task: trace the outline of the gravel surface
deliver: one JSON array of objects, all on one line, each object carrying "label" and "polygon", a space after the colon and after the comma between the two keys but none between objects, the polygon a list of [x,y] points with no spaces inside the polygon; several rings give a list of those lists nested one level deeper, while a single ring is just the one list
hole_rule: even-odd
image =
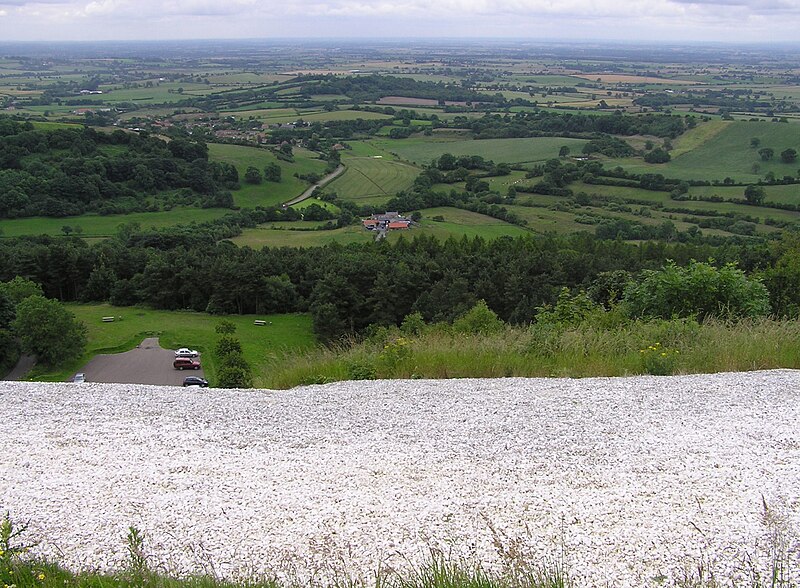
[{"label": "gravel surface", "polygon": [[369,578],[379,564],[401,568],[439,549],[451,556],[500,566],[503,551],[520,553],[533,561],[562,559],[579,586],[644,586],[659,578],[678,579],[702,567],[722,578],[744,578],[751,564],[768,570],[768,530],[763,523],[764,500],[790,538],[793,581],[800,582],[800,371],[779,371],[672,377],[348,382],[283,391],[192,389],[123,384],[45,384],[0,382],[3,451],[0,455],[0,507],[19,521],[30,520],[30,536],[43,539],[38,550],[73,567],[110,567],[125,561],[124,536],[130,524],[145,532],[152,559],[177,572],[208,571],[228,578],[270,571],[294,580],[331,579],[335,574]]}]

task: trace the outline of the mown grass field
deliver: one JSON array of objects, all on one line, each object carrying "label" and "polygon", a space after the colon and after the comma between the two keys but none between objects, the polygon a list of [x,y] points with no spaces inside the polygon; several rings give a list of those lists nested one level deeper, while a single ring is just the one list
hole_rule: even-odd
[{"label": "mown grass field", "polygon": [[[781,162],[779,153],[790,147],[800,150],[800,125],[788,123],[737,121],[708,127],[705,136],[701,133],[690,135],[686,140],[691,149],[684,151],[665,164],[647,164],[640,158],[604,159],[606,167],[620,166],[633,173],[659,173],[672,178],[687,179],[722,180],[727,177],[744,182],[756,182],[772,171],[778,178],[788,175],[796,176],[800,162],[788,164]],[[762,161],[756,148],[750,146],[751,137],[760,139],[760,148],[769,147],[774,149],[775,155],[771,161]],[[758,166],[754,172],[754,164]]]},{"label": "mown grass field", "polygon": [[336,242],[337,243],[368,242],[373,240],[374,235],[361,227],[355,225],[333,230],[290,230],[269,228],[274,225],[272,223],[258,227],[244,230],[241,235],[230,240],[240,246],[247,246],[257,249],[264,247],[314,247]]},{"label": "mown grass field", "polygon": [[[800,205],[800,185],[794,184],[787,185],[767,185],[763,187],[766,194],[765,201],[778,203]],[[744,188],[740,186],[729,187],[727,186],[697,186],[690,188],[689,193],[701,197],[706,197],[719,196],[723,198],[735,198],[740,199],[744,197]],[[800,220],[800,214],[797,219]]]},{"label": "mown grass field", "polygon": [[[215,361],[212,352],[218,338],[214,328],[223,318],[237,325],[236,335],[241,342],[244,356],[253,368],[255,386],[264,386],[267,367],[277,353],[308,350],[316,344],[311,327],[311,317],[305,314],[214,316],[198,312],[149,310],[136,307],[114,307],[107,304],[70,304],[66,307],[87,325],[88,333],[88,343],[86,352],[83,357],[56,372],[38,375],[36,379],[51,381],[67,380],[94,356],[103,353],[119,353],[132,349],[146,337],[158,336],[161,347],[166,348],[190,347],[201,352],[204,370],[210,382],[214,385],[216,372]],[[263,327],[255,327],[253,319],[263,319],[273,324]],[[122,317],[112,323],[104,323],[100,320],[104,316]]]},{"label": "mown grass field", "polygon": [[[154,81],[154,86],[149,88],[144,87],[136,88],[124,88],[120,86],[110,85],[99,86],[104,94],[87,96],[87,99],[97,100],[101,99],[104,103],[131,102],[146,104],[154,104],[180,102],[191,96],[202,96],[217,91],[212,85],[178,82],[160,82]],[[179,93],[180,87],[184,90]]]},{"label": "mown grass field", "polygon": [[382,158],[366,157],[344,157],[343,162],[346,167],[345,172],[326,187],[327,191],[335,191],[341,199],[357,201],[361,203],[379,203],[383,202],[400,191],[410,188],[419,172],[417,168],[404,163]]},{"label": "mown grass field", "polygon": [[412,137],[404,140],[374,140],[369,142],[379,148],[395,153],[402,158],[416,164],[427,163],[445,153],[450,153],[456,156],[467,155],[477,155],[497,163],[521,163],[545,161],[557,157],[560,147],[565,145],[569,147],[572,153],[580,153],[587,140],[552,137],[477,140],[469,139],[445,139],[434,137]]},{"label": "mown grass field", "polygon": [[[216,219],[233,212],[231,210],[220,208],[203,209],[199,208],[177,207],[169,211],[132,213],[121,215],[86,215],[60,218],[44,217],[35,217],[0,220],[0,237],[17,237],[27,235],[47,235],[56,236],[65,235],[61,227],[68,226],[73,228],[72,235],[87,238],[103,238],[115,235],[123,224],[138,223],[143,229],[152,228],[162,228],[195,222],[204,222]],[[82,231],[78,233],[73,231],[78,226]]]},{"label": "mown grass field", "polygon": [[[317,154],[307,150],[298,148],[294,149],[294,162],[290,163],[280,160],[268,150],[263,148],[211,143],[209,147],[209,158],[214,161],[220,161],[232,164],[236,167],[239,173],[241,189],[232,192],[236,206],[252,208],[259,206],[277,205],[303,193],[309,186],[308,182],[295,177],[294,174],[324,173],[326,163],[318,158]],[[263,182],[259,184],[248,184],[243,181],[246,168],[252,165],[262,172],[267,163],[277,163],[282,169],[281,182]]]},{"label": "mown grass field", "polygon": [[[388,237],[390,241],[419,234],[430,235],[442,240],[452,237],[456,238],[467,237],[481,237],[485,239],[493,239],[505,236],[515,237],[530,234],[527,229],[481,214],[461,209],[449,207],[435,207],[421,210],[422,218],[419,227],[415,227],[408,231],[394,231],[389,233]],[[445,221],[434,221],[432,217],[442,216]]]}]

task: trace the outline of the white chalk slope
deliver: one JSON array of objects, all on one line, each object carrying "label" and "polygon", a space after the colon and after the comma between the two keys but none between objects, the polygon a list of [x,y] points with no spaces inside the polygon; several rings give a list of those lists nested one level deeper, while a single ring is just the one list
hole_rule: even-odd
[{"label": "white chalk slope", "polygon": [[3,450],[0,454],[0,508],[19,521],[31,520],[29,537],[43,539],[38,550],[71,566],[108,567],[124,561],[124,536],[130,524],[145,532],[152,559],[178,572],[210,572],[229,577],[271,571],[297,579],[343,573],[368,577],[380,564],[400,567],[425,558],[432,548],[494,566],[501,560],[496,541],[516,546],[533,559],[562,558],[579,585],[640,586],[661,575],[674,579],[701,562],[726,578],[747,572],[741,558],[748,555],[764,567],[766,530],[762,523],[762,498],[796,530],[800,527],[800,372],[783,370],[665,378],[529,379],[349,382],[284,391],[193,389],[131,385],[0,383]]}]

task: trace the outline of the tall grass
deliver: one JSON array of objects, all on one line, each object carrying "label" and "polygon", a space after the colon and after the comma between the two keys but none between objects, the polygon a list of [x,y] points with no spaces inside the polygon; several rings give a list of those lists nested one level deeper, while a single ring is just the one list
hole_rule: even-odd
[{"label": "tall grass", "polygon": [[329,347],[289,353],[274,357],[264,380],[269,388],[288,388],[299,385],[358,379],[428,378],[573,377],[686,374],[785,368],[800,368],[800,321],[763,318],[733,322],[712,319],[699,323],[691,319],[619,321],[603,324],[590,320],[575,326],[534,325],[529,327],[505,327],[494,333],[460,333],[447,325],[426,326],[416,335],[394,328],[381,329],[365,340],[348,340]]}]

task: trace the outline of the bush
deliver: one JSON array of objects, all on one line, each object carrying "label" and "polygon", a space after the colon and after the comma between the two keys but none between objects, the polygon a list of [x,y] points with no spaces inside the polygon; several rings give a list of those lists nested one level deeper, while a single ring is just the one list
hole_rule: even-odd
[{"label": "bush", "polygon": [[229,335],[221,336],[215,347],[214,352],[215,356],[223,363],[227,357],[232,354],[237,354],[241,355],[242,351],[241,344],[238,338],[233,337]]},{"label": "bush", "polygon": [[696,316],[701,319],[713,316],[725,318],[755,317],[768,315],[769,309],[769,296],[766,287],[758,280],[748,278],[731,263],[718,269],[709,264],[692,260],[684,269],[671,262],[661,270],[645,270],[639,283],[633,283],[626,288],[624,299],[629,315],[633,317],[671,318]]},{"label": "bush", "polygon": [[666,348],[661,346],[661,343],[657,342],[656,343],[640,350],[642,361],[642,366],[644,373],[655,375],[671,375],[674,373],[679,350]]},{"label": "bush", "polygon": [[659,164],[668,162],[671,158],[670,154],[662,148],[657,148],[645,154],[644,158],[645,162]]},{"label": "bush", "polygon": [[220,388],[249,388],[253,386],[252,376],[249,369],[246,369],[240,366],[227,366],[219,369],[218,384]]},{"label": "bush", "polygon": [[226,320],[221,320],[215,327],[215,333],[223,335],[231,335],[235,332],[237,327],[232,321]]},{"label": "bush", "polygon": [[535,324],[540,327],[546,326],[559,329],[577,325],[587,320],[591,315],[604,312],[602,305],[593,301],[585,291],[581,291],[575,295],[571,295],[568,288],[562,288],[555,306],[549,305],[537,307],[537,314],[535,318]]},{"label": "bush", "polygon": [[504,325],[503,321],[499,318],[495,312],[490,309],[484,300],[479,300],[472,308],[460,317],[455,320],[453,324],[454,331],[461,333],[472,334],[487,334],[499,332],[503,329]]}]

